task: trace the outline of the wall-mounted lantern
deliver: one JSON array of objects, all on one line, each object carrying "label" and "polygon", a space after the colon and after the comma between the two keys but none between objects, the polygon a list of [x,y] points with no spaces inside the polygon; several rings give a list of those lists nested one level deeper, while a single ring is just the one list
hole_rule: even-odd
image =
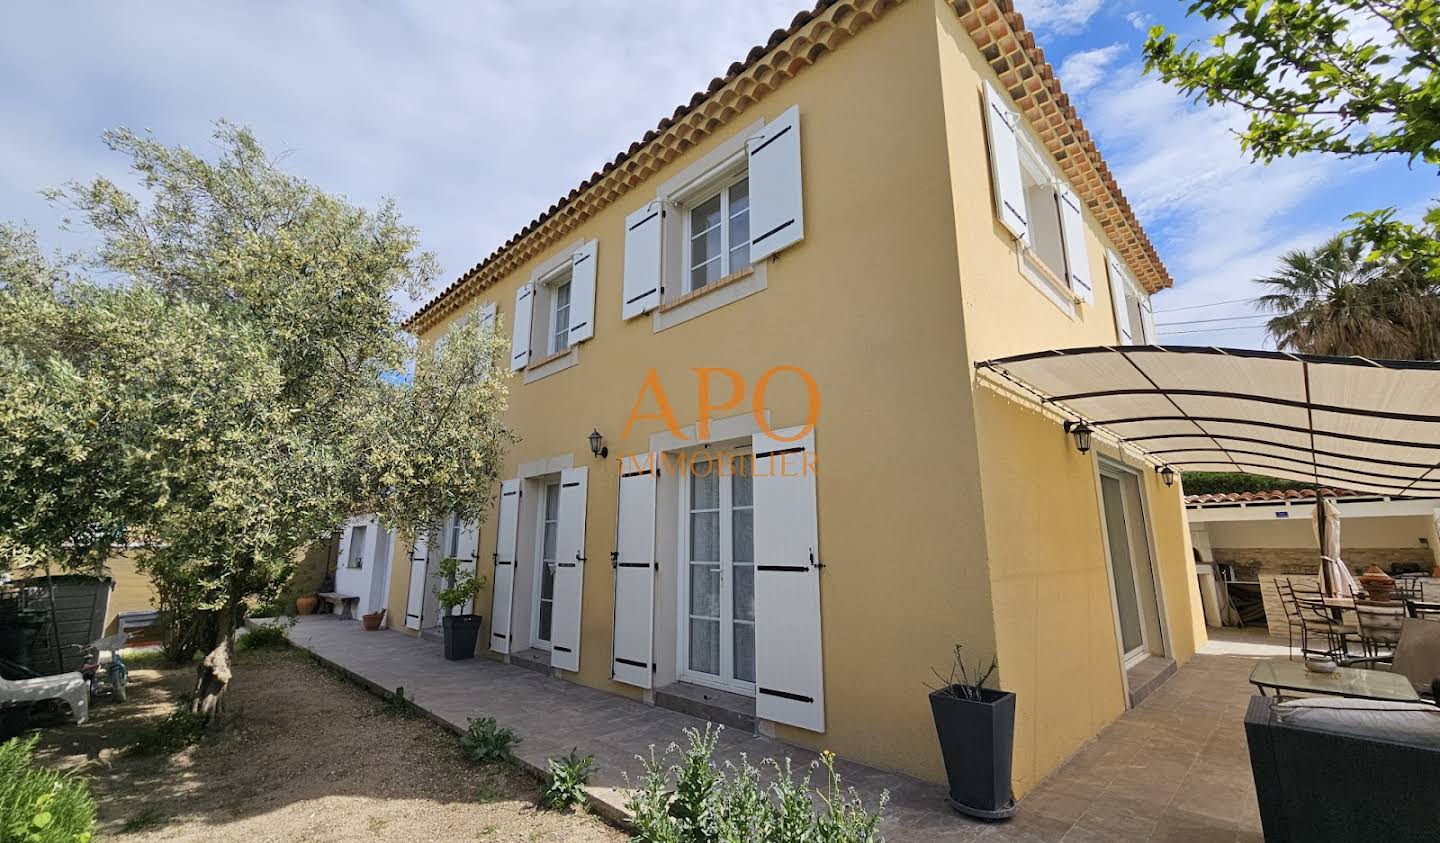
[{"label": "wall-mounted lantern", "polygon": [[593,455],[597,458],[608,458],[608,448],[605,443],[603,435],[596,429],[592,429],[592,433],[588,437],[589,445]]},{"label": "wall-mounted lantern", "polygon": [[1064,425],[1065,432],[1073,436],[1077,450],[1083,455],[1091,449],[1092,430],[1083,420],[1075,422],[1066,421]]}]

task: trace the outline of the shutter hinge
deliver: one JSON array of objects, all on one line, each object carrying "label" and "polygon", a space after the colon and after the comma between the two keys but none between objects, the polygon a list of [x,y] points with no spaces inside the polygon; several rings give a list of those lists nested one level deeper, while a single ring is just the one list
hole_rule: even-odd
[{"label": "shutter hinge", "polygon": [[610,559],[612,563],[612,568],[618,569],[618,550],[610,552]]},{"label": "shutter hinge", "polygon": [[826,566],[823,562],[817,562],[815,558],[815,554],[812,547],[809,552],[809,559],[810,563],[813,568],[822,568]]}]

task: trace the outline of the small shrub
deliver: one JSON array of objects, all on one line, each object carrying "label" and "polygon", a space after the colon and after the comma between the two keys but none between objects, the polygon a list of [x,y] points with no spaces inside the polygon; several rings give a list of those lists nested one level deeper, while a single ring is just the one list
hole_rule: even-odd
[{"label": "small shrub", "polygon": [[[831,752],[824,752],[803,777],[798,778],[788,758],[782,763],[766,758],[761,764],[770,771],[768,787],[762,784],[762,773],[743,757],[739,766],[727,763],[723,773],[712,761],[720,730],[707,727],[704,733],[687,728],[688,747],[670,746],[665,756],[679,755],[678,763],[666,765],[655,756],[653,746],[649,758],[640,758],[645,770],[628,804],[635,840],[650,843],[699,843],[703,841],[824,841],[828,843],[874,843],[880,839],[876,830],[888,801],[888,792],[882,794],[875,812],[868,811],[854,788],[842,789]],[[823,769],[826,783],[823,788],[811,788],[811,774]]]},{"label": "small shrub", "polygon": [[287,614],[285,606],[276,601],[267,601],[256,604],[254,608],[249,613],[250,617],[257,618],[274,618],[281,617]]},{"label": "small shrub", "polygon": [[236,645],[241,651],[253,651],[283,649],[289,646],[287,626],[281,624],[256,626],[248,629],[244,635],[240,636]]},{"label": "small shrub", "polygon": [[512,730],[499,726],[493,717],[469,718],[469,728],[460,741],[462,752],[470,761],[483,762],[505,761],[511,758],[513,745],[521,741]]},{"label": "small shrub", "polygon": [[562,810],[574,805],[586,805],[585,786],[594,769],[594,756],[579,756],[576,749],[572,749],[571,753],[562,758],[552,758],[548,761],[550,778],[541,798],[542,804],[550,809]]},{"label": "small shrub", "polygon": [[127,748],[128,752],[138,755],[158,755],[174,753],[198,741],[204,734],[207,724],[205,717],[191,711],[189,699],[182,697],[172,712],[163,719],[138,735]]},{"label": "small shrub", "polygon": [[36,766],[32,758],[37,736],[26,739],[15,738],[0,745],[0,840],[18,843],[88,843],[94,835],[96,806],[83,780]]},{"label": "small shrub", "polygon": [[403,686],[398,686],[393,694],[385,700],[381,707],[381,712],[386,716],[410,719],[417,718],[422,715],[421,709],[411,699],[406,697]]}]

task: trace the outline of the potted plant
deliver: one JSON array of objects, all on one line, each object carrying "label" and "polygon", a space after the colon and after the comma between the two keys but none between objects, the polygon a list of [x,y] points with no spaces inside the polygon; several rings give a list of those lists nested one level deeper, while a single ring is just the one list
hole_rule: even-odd
[{"label": "potted plant", "polygon": [[296,610],[299,615],[309,615],[314,613],[317,607],[319,600],[318,596],[314,594],[306,594],[296,597]]},{"label": "potted plant", "polygon": [[467,659],[473,657],[482,622],[482,616],[475,614],[451,614],[451,610],[470,602],[484,590],[487,581],[484,577],[476,576],[472,570],[462,567],[458,559],[447,557],[438,565],[436,574],[439,585],[434,591],[441,610],[444,635],[444,657],[448,660]]},{"label": "potted plant", "polygon": [[362,624],[364,629],[368,631],[375,631],[380,629],[386,612],[385,608],[381,610],[364,614],[362,616]]},{"label": "potted plant", "polygon": [[1011,780],[1015,715],[1015,694],[983,686],[997,671],[998,663],[994,658],[982,673],[978,662],[973,673],[965,666],[960,645],[955,645],[954,661],[948,676],[935,675],[942,681],[941,687],[933,689],[929,696],[934,721],[949,785],[949,804],[962,813],[986,819],[1001,819],[1014,815],[1015,807]]}]

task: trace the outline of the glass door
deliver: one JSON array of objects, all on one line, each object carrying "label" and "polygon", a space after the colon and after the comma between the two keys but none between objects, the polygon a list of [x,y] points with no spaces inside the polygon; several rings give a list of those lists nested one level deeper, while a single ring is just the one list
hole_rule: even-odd
[{"label": "glass door", "polygon": [[1129,471],[1103,468],[1100,477],[1106,542],[1108,546],[1123,659],[1129,665],[1151,654],[1164,655],[1157,592],[1143,517],[1143,506],[1137,478]]},{"label": "glass door", "polygon": [[537,544],[540,551],[536,574],[537,581],[535,589],[536,599],[532,637],[537,647],[548,650],[551,645],[558,529],[560,486],[558,482],[546,485]]},{"label": "glass door", "polygon": [[682,679],[737,691],[753,691],[755,674],[753,505],[749,454],[690,463],[682,529],[685,570],[682,592],[686,609],[681,628],[682,648],[687,660]]}]

